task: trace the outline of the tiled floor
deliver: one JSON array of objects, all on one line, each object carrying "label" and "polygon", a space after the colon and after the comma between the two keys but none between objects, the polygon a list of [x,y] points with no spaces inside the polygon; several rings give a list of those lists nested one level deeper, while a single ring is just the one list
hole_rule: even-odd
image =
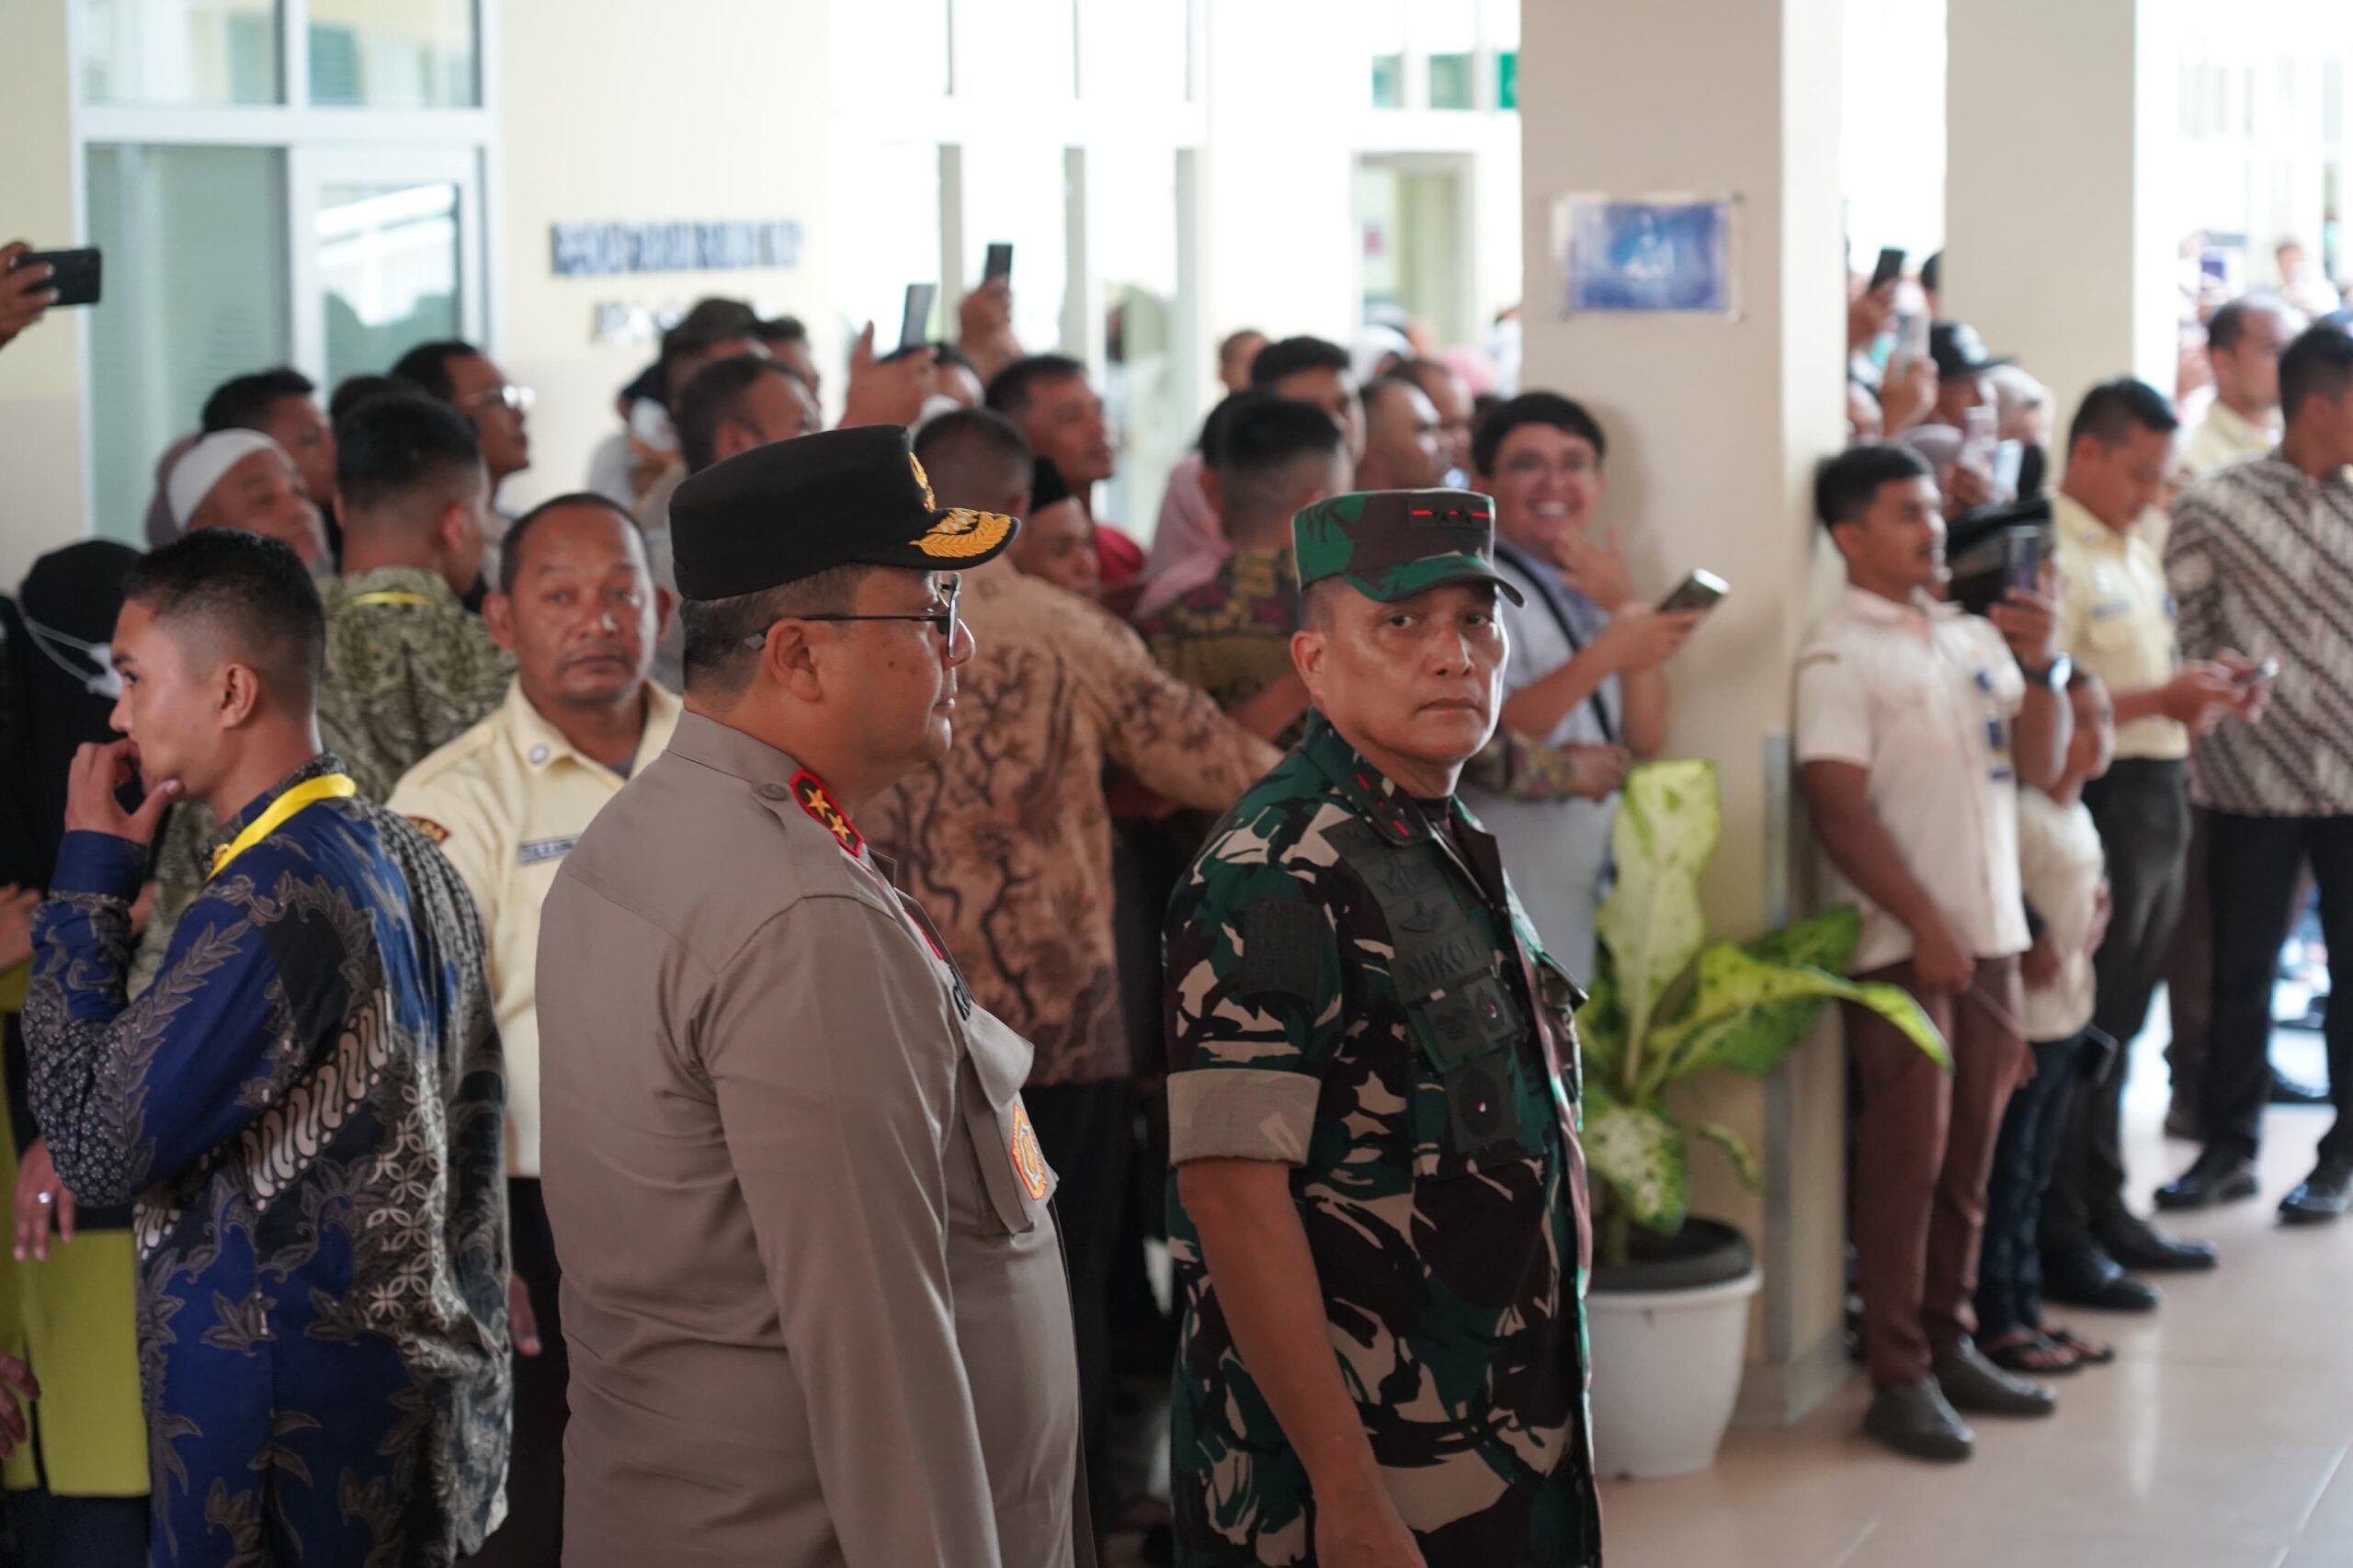
[{"label": "tiled floor", "polygon": [[[1853,1435],[1868,1394],[1859,1379],[1793,1430],[1733,1432],[1713,1471],[1682,1481],[1610,1484],[1604,1494],[1610,1568],[2349,1568],[2353,1554],[2353,1225],[2286,1233],[2274,1224],[2273,1203],[2307,1172],[2328,1111],[2274,1110],[2267,1130],[2264,1201],[2194,1217],[2176,1229],[2216,1242],[2224,1255],[2218,1272],[2167,1281],[2165,1307],[2149,1320],[2054,1314],[2120,1346],[2120,1363],[2062,1380],[2059,1415],[2039,1423],[1975,1422],[1980,1450],[1970,1465],[1947,1470],[1901,1461]],[[2160,1040],[2145,1040],[2134,1064],[2131,1151],[2136,1204],[2194,1153],[2160,1138],[2165,1095]],[[2308,1081],[2325,1077],[2316,1038],[2283,1034],[2280,1061]]]}]

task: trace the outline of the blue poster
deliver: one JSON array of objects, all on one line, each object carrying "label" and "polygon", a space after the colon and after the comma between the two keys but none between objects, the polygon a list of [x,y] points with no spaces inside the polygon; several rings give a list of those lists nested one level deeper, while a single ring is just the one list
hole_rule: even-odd
[{"label": "blue poster", "polygon": [[1631,201],[1573,199],[1568,203],[1567,270],[1569,312],[1704,312],[1731,314],[1736,311],[1733,252],[1734,204],[1729,200]]}]

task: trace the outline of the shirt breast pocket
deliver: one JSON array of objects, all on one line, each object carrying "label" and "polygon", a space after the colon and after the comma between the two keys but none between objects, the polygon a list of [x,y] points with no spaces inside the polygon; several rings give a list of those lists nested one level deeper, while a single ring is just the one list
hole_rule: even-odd
[{"label": "shirt breast pocket", "polygon": [[1026,1234],[1040,1224],[1059,1181],[1048,1163],[1020,1094],[1035,1052],[1029,1042],[983,1008],[975,1006],[965,1025],[969,1080],[962,1099],[962,1122],[989,1200],[985,1211],[1001,1233]]}]

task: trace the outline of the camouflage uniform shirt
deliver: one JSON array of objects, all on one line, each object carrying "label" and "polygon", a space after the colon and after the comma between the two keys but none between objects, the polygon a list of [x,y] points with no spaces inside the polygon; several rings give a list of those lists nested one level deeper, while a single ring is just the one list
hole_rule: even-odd
[{"label": "camouflage uniform shirt", "polygon": [[[1427,808],[1400,791],[1315,713],[1300,745],[1223,819],[1173,901],[1166,928],[1171,1159],[1235,1158],[1282,1163],[1313,1252],[1334,1349],[1392,1494],[1432,1568],[1598,1564],[1599,1528],[1585,1410],[1582,1291],[1590,1238],[1575,1113],[1575,988],[1544,954],[1509,892],[1493,841],[1458,802]],[[1313,1562],[1314,1509],[1305,1472],[1236,1350],[1195,1230],[1172,1184],[1170,1232],[1183,1322],[1171,1432],[1179,1562],[1196,1567]],[[1493,1085],[1473,1119],[1457,1095],[1471,1064]]]}]

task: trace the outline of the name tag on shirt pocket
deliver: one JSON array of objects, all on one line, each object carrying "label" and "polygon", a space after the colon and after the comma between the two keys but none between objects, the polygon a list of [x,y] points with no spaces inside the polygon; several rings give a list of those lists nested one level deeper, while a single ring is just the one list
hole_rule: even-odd
[{"label": "name tag on shirt pocket", "polygon": [[1031,1044],[983,1008],[975,1007],[966,1024],[967,1058],[978,1093],[965,1096],[964,1120],[995,1216],[1006,1233],[1025,1233],[1038,1227],[1058,1186],[1058,1178],[1047,1162],[1019,1091],[1035,1055]]},{"label": "name tag on shirt pocket", "polygon": [[523,842],[519,846],[518,860],[522,867],[530,867],[559,859],[567,855],[578,843],[577,835]]}]

